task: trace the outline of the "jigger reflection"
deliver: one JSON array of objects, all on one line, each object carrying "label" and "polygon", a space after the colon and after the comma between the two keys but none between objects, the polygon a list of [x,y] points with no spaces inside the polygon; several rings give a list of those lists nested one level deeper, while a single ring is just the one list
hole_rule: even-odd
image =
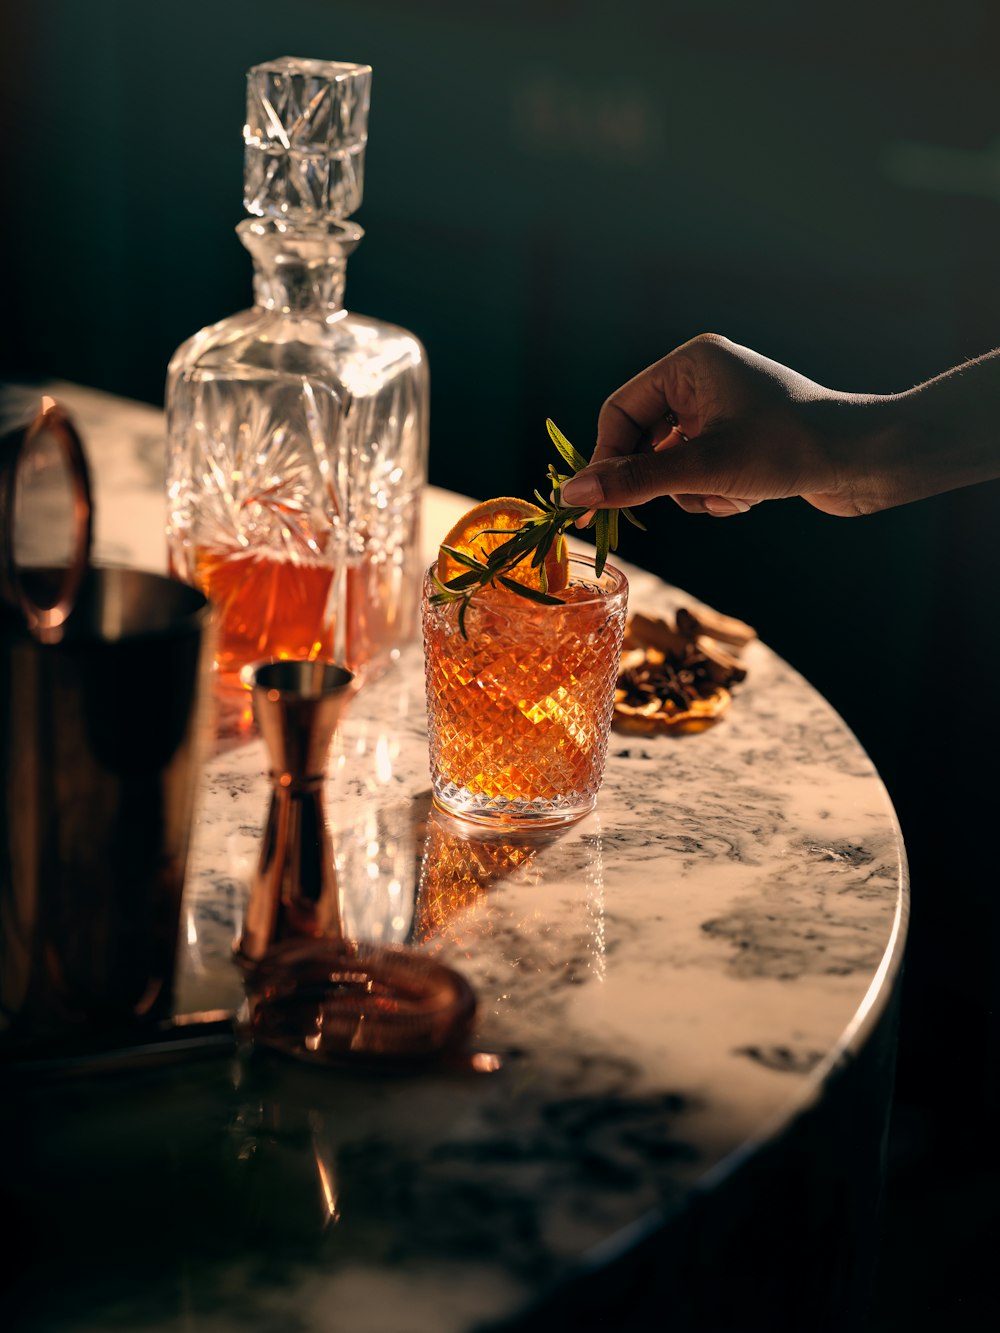
[{"label": "jigger reflection", "polygon": [[271,800],[266,827],[243,930],[234,952],[244,974],[251,1041],[302,1060],[325,1062],[349,1057],[411,1059],[437,1054],[466,1036],[475,1013],[475,998],[466,980],[451,969],[413,950],[344,939],[333,850],[322,794],[328,748],[352,688],[353,674],[334,663],[290,660],[262,664],[253,669],[251,679],[255,716],[270,757]]}]

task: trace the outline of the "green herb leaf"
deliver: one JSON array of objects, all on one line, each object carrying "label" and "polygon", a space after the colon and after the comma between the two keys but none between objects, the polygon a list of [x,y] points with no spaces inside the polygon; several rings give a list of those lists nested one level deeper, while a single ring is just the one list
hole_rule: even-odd
[{"label": "green herb leaf", "polygon": [[477,588],[482,586],[482,580],[479,572],[474,570],[450,578],[445,585],[449,592],[461,592],[471,588]]},{"label": "green herb leaf", "polygon": [[554,596],[533,588],[501,575],[498,581],[508,589],[530,600],[548,605],[563,605],[562,600]]},{"label": "green herb leaf", "polygon": [[470,556],[465,552],[442,543],[440,549],[450,556],[455,561],[471,570],[480,571],[485,568],[483,563]]},{"label": "green herb leaf", "polygon": [[595,558],[595,572],[598,577],[602,575],[610,549],[610,523],[608,510],[599,510],[596,515],[595,534],[596,553]]},{"label": "green herb leaf", "polygon": [[566,438],[551,419],[546,419],[546,427],[552,440],[560,454],[569,466],[576,472],[587,466],[587,461]]},{"label": "green herb leaf", "polygon": [[[482,551],[482,560],[446,544],[440,549],[465,570],[444,583],[435,575],[431,575],[437,591],[429,600],[434,603],[458,602],[458,625],[463,636],[467,637],[466,617],[473,597],[495,582],[528,600],[546,605],[563,605],[562,599],[549,593],[545,561],[555,542],[562,539],[562,534],[588,512],[584,508],[563,506],[560,498],[561,488],[572,475],[587,466],[587,462],[551,420],[546,419],[547,430],[561,457],[573,471],[563,474],[551,462],[546,470],[553,497],[547,500],[538,490],[533,491],[541,513],[526,520],[516,529],[485,529],[476,536],[503,535],[508,538],[491,552]],[[595,530],[595,570],[598,577],[603,573],[609,553],[617,547],[620,513],[636,527],[645,530],[644,525],[627,509],[601,509],[590,514],[586,526]],[[526,561],[539,572],[540,588],[529,587],[508,575]]]}]

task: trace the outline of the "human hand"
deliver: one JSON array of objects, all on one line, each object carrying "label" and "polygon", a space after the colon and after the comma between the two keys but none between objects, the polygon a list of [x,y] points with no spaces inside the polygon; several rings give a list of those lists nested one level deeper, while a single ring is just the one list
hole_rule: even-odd
[{"label": "human hand", "polygon": [[590,464],[562,487],[563,503],[601,507],[631,506],[668,493],[684,510],[722,516],[743,512],[761,501],[799,495],[821,511],[846,517],[870,513],[897,503],[886,477],[884,455],[892,431],[883,409],[890,399],[831,391],[784,366],[716,334],[703,334],[684,344],[622,386],[605,403],[599,416],[597,442]]}]

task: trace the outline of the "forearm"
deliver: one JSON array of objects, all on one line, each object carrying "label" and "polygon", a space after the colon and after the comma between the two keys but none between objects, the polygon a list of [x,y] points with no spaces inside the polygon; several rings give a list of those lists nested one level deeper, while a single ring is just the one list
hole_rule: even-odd
[{"label": "forearm", "polygon": [[886,399],[879,415],[887,427],[884,437],[886,461],[901,492],[897,504],[1000,477],[1000,348],[946,372],[910,390]]}]

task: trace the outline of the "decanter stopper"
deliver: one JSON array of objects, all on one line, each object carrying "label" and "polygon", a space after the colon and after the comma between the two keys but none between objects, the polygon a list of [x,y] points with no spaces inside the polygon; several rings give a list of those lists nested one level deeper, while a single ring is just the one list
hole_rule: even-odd
[{"label": "decanter stopper", "polygon": [[338,888],[331,839],[325,815],[322,792],[328,749],[352,688],[353,673],[331,663],[298,660],[273,662],[258,667],[253,674],[252,698],[256,722],[269,754],[272,792],[266,826],[237,953],[238,961],[252,965],[259,963],[277,943],[291,938],[342,939]]},{"label": "decanter stopper", "polygon": [[285,57],[254,66],[247,73],[247,114],[244,129],[245,159],[244,206],[250,214],[296,225],[340,219],[350,216],[361,205],[372,69],[368,65]]}]

